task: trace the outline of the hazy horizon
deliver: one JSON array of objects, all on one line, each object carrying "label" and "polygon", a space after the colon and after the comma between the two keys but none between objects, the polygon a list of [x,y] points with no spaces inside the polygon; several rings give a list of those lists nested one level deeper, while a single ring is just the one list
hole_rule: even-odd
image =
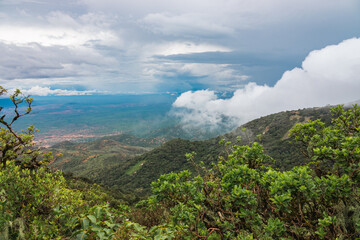
[{"label": "hazy horizon", "polygon": [[[317,1],[273,0],[252,1],[248,0],[218,0],[172,1],[158,0],[149,2],[144,0],[126,1],[107,0],[103,1],[83,0],[67,0],[59,2],[46,0],[5,0],[0,2],[0,85],[10,90],[19,88],[26,94],[34,96],[69,96],[123,94],[132,94],[139,97],[148,94],[171,94],[173,102],[167,102],[167,114],[173,114],[184,127],[222,128],[225,120],[228,127],[268,114],[286,110],[351,102],[359,99],[360,83],[360,2],[356,0],[321,0]],[[159,113],[165,110],[159,105]]]}]

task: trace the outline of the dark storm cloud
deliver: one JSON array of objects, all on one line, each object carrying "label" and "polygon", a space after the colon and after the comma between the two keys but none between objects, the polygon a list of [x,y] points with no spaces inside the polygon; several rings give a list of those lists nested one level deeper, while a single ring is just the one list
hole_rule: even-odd
[{"label": "dark storm cloud", "polygon": [[0,45],[2,56],[0,63],[0,84],[13,87],[17,84],[28,88],[35,85],[42,87],[80,85],[87,89],[117,92],[132,92],[136,91],[153,92],[179,89],[183,91],[203,88],[236,90],[251,81],[261,84],[274,85],[284,72],[300,65],[302,59],[311,51],[332,44],[336,44],[347,38],[359,36],[360,4],[358,0],[321,0],[317,1],[305,0],[301,1],[289,0],[213,0],[186,0],[182,1],[168,0],[136,0],[132,1],[118,0],[67,0],[61,1],[39,0],[5,0],[0,2]]}]

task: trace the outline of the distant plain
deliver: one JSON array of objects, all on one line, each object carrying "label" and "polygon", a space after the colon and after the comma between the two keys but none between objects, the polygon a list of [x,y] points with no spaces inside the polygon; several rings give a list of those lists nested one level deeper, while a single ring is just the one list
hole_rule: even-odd
[{"label": "distant plain", "polygon": [[[190,131],[183,129],[179,118],[171,114],[172,108],[172,104],[178,96],[170,94],[146,94],[144,95],[97,95],[75,96],[35,96],[31,114],[19,119],[14,126],[18,130],[24,129],[30,125],[34,125],[39,131],[36,135],[36,141],[47,147],[63,141],[84,142],[94,140],[100,137],[107,136],[116,135],[125,133],[144,138],[150,137],[163,138],[158,141],[165,141],[177,137],[196,140],[214,137],[232,129],[217,129],[214,131],[207,131],[203,135],[204,129],[193,129]],[[1,112],[6,115],[11,118],[13,106],[9,99],[3,97],[0,102],[4,108]]]}]

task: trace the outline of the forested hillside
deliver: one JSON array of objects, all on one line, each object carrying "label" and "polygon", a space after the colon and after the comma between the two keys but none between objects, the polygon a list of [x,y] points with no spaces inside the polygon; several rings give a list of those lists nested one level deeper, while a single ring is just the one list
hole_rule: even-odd
[{"label": "forested hillside", "polygon": [[[295,124],[317,119],[322,119],[325,123],[330,124],[330,107],[325,107],[277,113],[254,120],[225,135],[203,141],[193,141],[181,139],[173,139],[158,147],[161,142],[151,139],[136,138],[130,135],[122,135],[103,138],[94,142],[75,144],[65,142],[51,147],[54,152],[61,152],[64,156],[53,163],[50,166],[56,169],[61,169],[66,172],[70,172],[77,176],[90,178],[94,181],[114,188],[130,190],[142,195],[150,194],[150,183],[155,180],[162,174],[181,171],[187,169],[194,172],[194,167],[185,157],[186,153],[196,152],[195,162],[203,162],[208,167],[217,162],[220,155],[225,154],[225,147],[219,143],[222,138],[233,143],[231,144],[248,144],[256,140],[258,135],[263,145],[265,152],[276,160],[271,166],[283,170],[288,170],[297,165],[304,163],[305,159],[303,155],[294,144],[290,143],[289,131]],[[241,141],[236,140],[240,135]]]},{"label": "forested hillside", "polygon": [[[106,137],[90,142],[83,143],[61,142],[46,150],[56,153],[61,153],[62,157],[51,162],[50,166],[55,170],[62,170],[67,173],[71,173],[78,177],[85,177],[95,182],[104,184],[108,183],[109,174],[108,173],[110,170],[115,168],[120,170],[120,172],[132,162],[128,161],[133,157],[140,155],[149,151],[155,147],[163,143],[162,139],[156,138],[147,139],[143,138],[139,138],[126,134],[121,134],[121,135]],[[120,165],[122,169],[118,169]]]},{"label": "forested hillside", "polygon": [[[151,193],[149,197],[133,206],[129,206],[119,199],[128,197],[139,200],[123,193],[117,196],[112,191],[79,179],[71,178],[66,179],[61,171],[52,171],[47,165],[58,157],[48,152],[44,154],[34,143],[35,128],[31,126],[21,134],[13,130],[13,123],[31,112],[32,99],[23,95],[17,90],[11,96],[14,106],[14,114],[12,118],[0,117],[1,160],[0,177],[0,239],[113,239],[117,240],[184,239],[259,239],[263,240],[280,239],[360,239],[360,107],[356,105],[350,109],[344,109],[341,105],[331,109],[332,121],[328,120],[326,109],[319,115],[327,121],[316,120],[308,121],[312,110],[290,112],[258,119],[263,125],[254,125],[254,130],[246,125],[242,126],[243,130],[226,135],[230,141],[239,133],[246,145],[222,141],[225,147],[210,167],[209,162],[202,164],[196,158],[205,159],[213,157],[215,147],[205,145],[219,139],[200,142],[174,140],[146,154],[157,159],[164,158],[169,155],[174,157],[174,169],[164,161],[152,167],[159,174],[163,171],[175,171],[162,175],[151,183]],[[291,139],[304,155],[302,163],[286,171],[281,171],[269,165],[274,159],[265,152],[270,152],[274,145],[268,145],[267,150],[253,137],[259,130],[264,140],[267,133],[279,141]],[[134,159],[142,160],[141,165],[131,165],[127,173],[130,177],[142,173],[146,177],[145,164],[151,161],[143,156]],[[274,127],[284,118],[294,122],[288,126],[301,122],[287,130]],[[199,154],[187,154],[187,163],[173,152],[198,150]],[[190,166],[196,167],[194,172],[186,170],[175,172]],[[285,161],[284,167],[289,168],[292,161]],[[18,107],[23,104],[27,106],[23,112]],[[66,143],[61,146],[73,148],[72,144]],[[0,88],[0,95],[7,91]]]},{"label": "forested hillside", "polygon": [[[130,172],[126,175],[119,175],[116,169],[110,171],[112,178],[111,183],[115,186],[123,186],[128,189],[136,189],[140,190],[150,191],[150,183],[155,180],[162,174],[173,172],[177,172],[188,169],[192,172],[195,171],[194,166],[185,157],[186,153],[196,152],[196,156],[194,160],[198,163],[202,162],[208,167],[217,162],[220,156],[226,152],[224,145],[219,143],[222,139],[229,141],[233,144],[245,145],[257,140],[260,136],[260,142],[264,147],[264,151],[277,161],[268,164],[276,168],[283,170],[288,170],[295,166],[305,163],[305,159],[303,155],[295,145],[291,143],[288,135],[291,128],[298,123],[303,123],[310,120],[320,119],[329,124],[331,116],[329,107],[321,108],[307,109],[277,113],[254,120],[244,125],[229,133],[219,137],[203,141],[191,141],[179,139],[174,139],[155,149],[131,160],[134,166],[140,164],[142,168],[137,168],[136,171]],[[240,135],[241,142],[237,142]],[[131,169],[130,165],[127,169]]]}]

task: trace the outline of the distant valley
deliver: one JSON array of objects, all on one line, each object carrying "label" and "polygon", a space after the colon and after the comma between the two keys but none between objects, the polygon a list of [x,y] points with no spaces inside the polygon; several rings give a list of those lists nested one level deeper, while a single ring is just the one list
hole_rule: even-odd
[{"label": "distant valley", "polygon": [[[193,129],[190,131],[182,129],[179,118],[171,114],[172,104],[178,95],[166,94],[147,94],[143,95],[100,95],[78,96],[58,96],[36,97],[33,106],[33,110],[31,114],[18,120],[15,126],[17,130],[25,129],[29,125],[33,124],[39,131],[36,135],[36,142],[46,147],[50,146],[63,141],[69,141],[81,143],[98,139],[102,137],[123,134],[130,134],[142,138],[161,138],[165,141],[175,138],[180,138],[198,140],[211,138],[231,130],[231,128],[222,127],[213,130],[207,129]],[[12,104],[8,98],[2,98],[0,102],[4,107],[3,112],[8,113],[8,117],[12,115]]]},{"label": "distant valley", "polygon": [[158,137],[150,138],[141,138],[126,134],[104,137],[94,141],[82,143],[63,142],[55,145],[49,149],[55,152],[61,152],[64,156],[51,164],[52,168],[71,172],[75,176],[88,178],[98,183],[117,189],[136,191],[139,196],[148,195],[150,188],[150,183],[155,180],[162,174],[189,169],[195,173],[195,167],[186,160],[185,153],[197,152],[195,160],[198,163],[203,162],[208,166],[217,161],[219,156],[223,154],[226,149],[218,143],[222,139],[237,144],[237,137],[241,136],[241,145],[257,140],[257,135],[261,135],[261,142],[264,146],[265,151],[277,161],[270,164],[279,169],[286,170],[305,161],[304,157],[293,144],[289,143],[288,132],[295,124],[319,118],[329,123],[330,119],[329,107],[282,112],[259,118],[243,125],[231,132],[211,139],[200,141],[192,141],[178,138],[168,141]]}]

